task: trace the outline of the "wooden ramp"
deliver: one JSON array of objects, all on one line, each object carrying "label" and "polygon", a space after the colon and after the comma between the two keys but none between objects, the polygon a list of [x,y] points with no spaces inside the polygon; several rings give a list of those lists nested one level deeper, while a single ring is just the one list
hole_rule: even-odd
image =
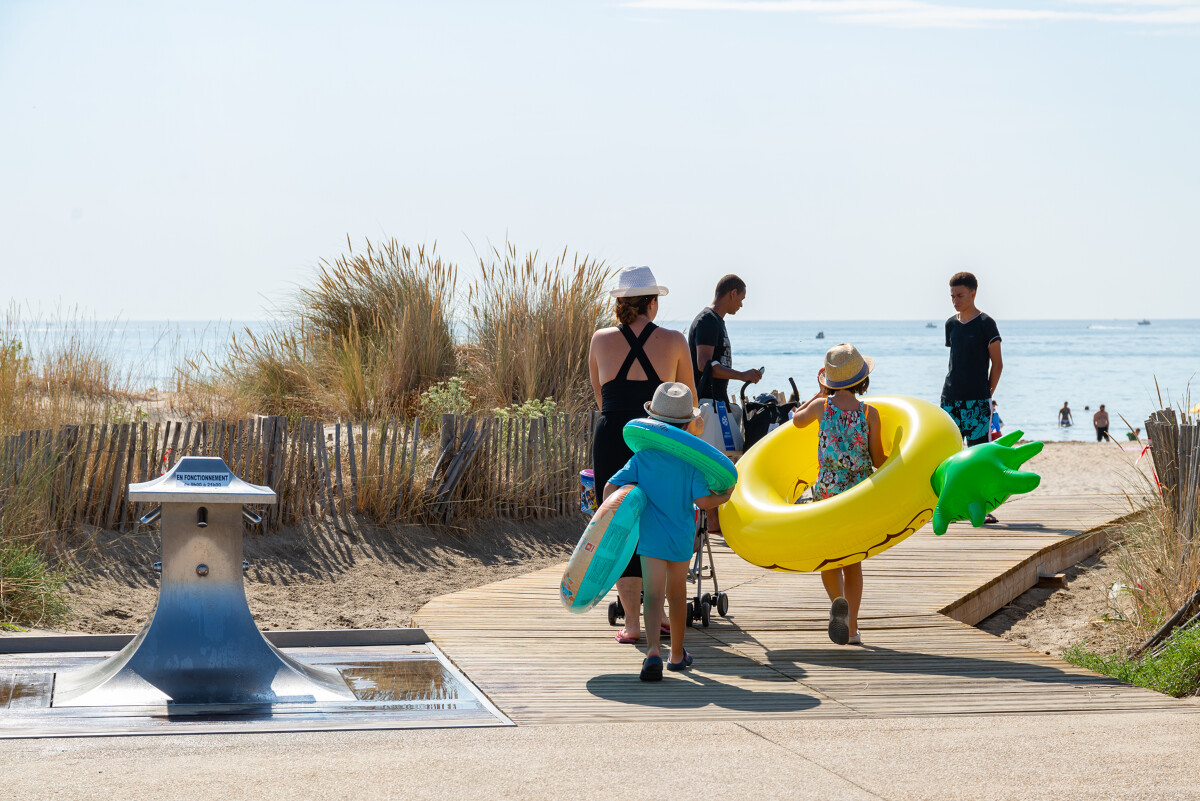
[{"label": "wooden ramp", "polygon": [[1157,710],[1200,711],[1199,705],[1119,683],[981,632],[971,626],[1035,583],[1038,573],[1056,572],[1098,550],[1103,535],[1081,535],[1128,511],[1128,501],[1114,496],[1033,495],[1011,501],[1001,509],[1002,524],[979,529],[957,523],[941,538],[927,528],[864,565],[865,595],[860,620],[865,646],[837,647],[827,638],[828,603],[817,576],[773,573],[748,565],[722,544],[714,544],[717,577],[730,598],[729,618],[686,630],[686,645],[696,658],[694,668],[650,685],[637,680],[644,647],[618,644],[606,619],[606,602],[584,615],[567,614],[558,600],[561,566],[436,598],[420,610],[414,621],[501,710],[519,724],[680,719],[707,720]]}]

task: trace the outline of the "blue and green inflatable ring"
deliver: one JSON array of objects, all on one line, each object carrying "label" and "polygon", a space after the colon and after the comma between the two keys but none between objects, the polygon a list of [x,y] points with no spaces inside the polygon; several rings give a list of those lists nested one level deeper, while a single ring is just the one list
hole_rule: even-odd
[{"label": "blue and green inflatable ring", "polygon": [[626,424],[622,432],[625,442],[635,453],[644,450],[659,450],[677,457],[698,469],[704,477],[711,492],[721,493],[732,488],[737,482],[737,468],[727,456],[707,442],[677,427],[648,418],[638,418]]}]

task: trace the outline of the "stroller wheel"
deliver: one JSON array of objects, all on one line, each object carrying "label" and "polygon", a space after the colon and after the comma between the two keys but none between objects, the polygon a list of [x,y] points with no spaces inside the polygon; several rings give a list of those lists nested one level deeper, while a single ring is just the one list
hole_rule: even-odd
[{"label": "stroller wheel", "polygon": [[705,592],[700,599],[702,603],[711,603],[713,599],[710,593]]},{"label": "stroller wheel", "polygon": [[710,618],[711,604],[705,600],[700,606],[702,627],[708,628],[710,624]]},{"label": "stroller wheel", "polygon": [[692,627],[695,619],[694,616],[694,607],[692,602],[688,600],[686,608],[686,620],[687,626]]},{"label": "stroller wheel", "polygon": [[611,626],[615,626],[618,625],[618,619],[624,616],[619,601],[609,602],[608,609],[608,621]]},{"label": "stroller wheel", "polygon": [[716,603],[717,613],[722,617],[728,617],[729,602],[727,594],[723,592],[717,594]]}]

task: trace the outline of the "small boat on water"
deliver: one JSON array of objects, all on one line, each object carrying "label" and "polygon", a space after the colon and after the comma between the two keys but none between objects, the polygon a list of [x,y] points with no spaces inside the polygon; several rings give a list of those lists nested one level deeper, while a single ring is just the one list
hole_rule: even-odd
[{"label": "small boat on water", "polygon": [[932,329],[936,328],[935,324],[932,322],[928,322],[924,325],[926,329]]},{"label": "small boat on water", "polygon": [[1142,326],[1150,325],[1151,321],[1148,319],[1143,319],[1139,321],[1138,321],[1137,325]]},{"label": "small boat on water", "polygon": [[818,331],[815,337],[817,339],[824,339],[825,337],[824,332],[822,331]]}]

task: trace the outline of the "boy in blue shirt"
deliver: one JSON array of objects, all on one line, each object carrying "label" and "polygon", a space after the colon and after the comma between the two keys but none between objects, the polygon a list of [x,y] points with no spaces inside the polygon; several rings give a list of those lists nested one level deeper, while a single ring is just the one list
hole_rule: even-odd
[{"label": "boy in blue shirt", "polygon": [[[640,534],[637,550],[642,562],[644,594],[643,604],[648,647],[640,675],[642,681],[661,681],[663,674],[660,627],[664,593],[669,604],[671,637],[670,658],[666,664],[667,670],[680,671],[690,667],[694,658],[682,647],[686,625],[686,582],[688,565],[692,557],[695,531],[693,507],[712,510],[729,499],[732,491],[711,495],[700,471],[677,457],[658,450],[638,451],[604,486],[605,499],[624,485],[637,484],[649,499],[640,519]],[[694,407],[691,392],[684,383],[667,382],[657,388],[651,401],[645,404],[647,416],[697,435],[703,432],[700,411]]]}]

